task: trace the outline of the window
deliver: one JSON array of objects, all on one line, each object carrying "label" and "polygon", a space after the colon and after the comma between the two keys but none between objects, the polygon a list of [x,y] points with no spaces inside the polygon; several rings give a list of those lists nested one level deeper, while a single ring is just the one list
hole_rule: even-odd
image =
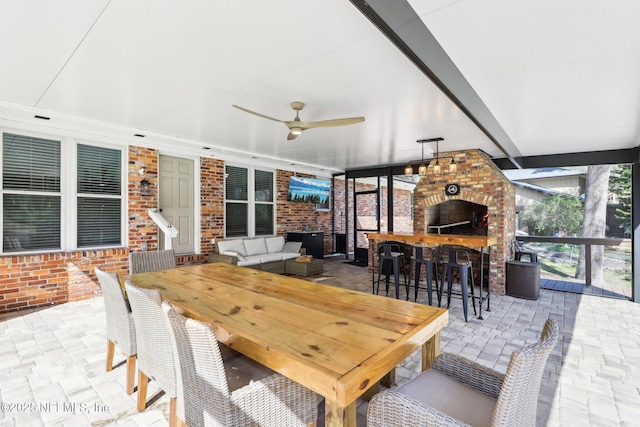
[{"label": "window", "polygon": [[81,144],[77,145],[77,247],[82,248],[121,245],[121,207],[122,201],[121,178],[121,151],[113,149]]},{"label": "window", "polygon": [[40,252],[121,246],[124,226],[122,170],[122,150],[84,144],[76,144],[71,141],[50,139],[9,133],[2,133],[2,253]]},{"label": "window", "polygon": [[3,253],[41,250],[61,250],[61,142],[57,141],[4,133],[3,138],[2,184],[3,228]]},{"label": "window", "polygon": [[274,172],[228,165],[225,168],[225,234],[226,238],[265,236],[275,235]]}]

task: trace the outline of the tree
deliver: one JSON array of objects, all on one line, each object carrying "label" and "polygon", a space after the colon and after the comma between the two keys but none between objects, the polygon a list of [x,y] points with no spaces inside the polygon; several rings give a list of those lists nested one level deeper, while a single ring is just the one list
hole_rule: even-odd
[{"label": "tree", "polygon": [[[608,198],[608,193],[610,169],[610,165],[595,165],[588,167],[585,195],[585,201],[583,215],[582,237],[601,238],[605,237],[606,223],[606,213]],[[592,256],[591,265],[592,283],[601,285],[604,281],[603,273],[604,261],[604,246],[598,245],[592,247]],[[576,278],[585,279],[585,256],[583,247],[580,254],[578,264],[576,270]]]},{"label": "tree", "polygon": [[611,170],[609,184],[609,191],[617,196],[620,204],[620,207],[616,209],[615,217],[623,221],[621,225],[626,231],[631,229],[631,164],[616,165]]},{"label": "tree", "polygon": [[546,236],[575,234],[580,231],[582,224],[582,204],[578,197],[569,195],[560,194],[549,197],[526,208],[521,215],[522,220],[526,223],[530,230],[531,234]]}]

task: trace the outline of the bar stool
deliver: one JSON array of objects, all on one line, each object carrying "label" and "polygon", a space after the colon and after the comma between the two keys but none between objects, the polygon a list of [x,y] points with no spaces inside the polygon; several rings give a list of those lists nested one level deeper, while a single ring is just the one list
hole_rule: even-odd
[{"label": "bar stool", "polygon": [[[447,308],[449,308],[451,299],[452,291],[453,278],[455,270],[457,269],[460,277],[461,291],[465,321],[468,321],[468,306],[469,280],[470,278],[470,290],[474,313],[477,314],[475,302],[474,287],[474,282],[472,264],[469,252],[465,250],[457,250],[449,249],[447,261],[442,263],[442,278],[441,282],[444,288],[444,284],[448,279],[447,296]],[[461,260],[462,256],[466,259]]]},{"label": "bar stool", "polygon": [[[409,286],[411,286],[413,272],[415,271],[414,297],[414,301],[417,301],[418,290],[426,288],[420,288],[419,284],[420,280],[421,267],[425,265],[426,281],[428,296],[428,304],[432,306],[432,282],[434,277],[438,301],[439,308],[441,304],[441,294],[440,287],[438,283],[437,268],[437,261],[432,248],[424,248],[420,246],[416,246],[414,249],[415,256],[410,260],[409,277]],[[427,256],[425,259],[424,252],[428,252]]]},{"label": "bar stool", "polygon": [[390,274],[394,275],[394,281],[396,289],[396,298],[399,299],[399,288],[400,282],[399,275],[401,270],[403,274],[404,284],[407,291],[407,301],[408,299],[408,284],[406,276],[406,266],[404,258],[404,254],[401,250],[400,245],[395,243],[381,243],[378,247],[378,274],[377,279],[374,283],[374,287],[377,284],[375,291],[377,295],[379,292],[380,277],[383,273],[385,276],[386,288],[386,294],[388,295],[390,280]]}]

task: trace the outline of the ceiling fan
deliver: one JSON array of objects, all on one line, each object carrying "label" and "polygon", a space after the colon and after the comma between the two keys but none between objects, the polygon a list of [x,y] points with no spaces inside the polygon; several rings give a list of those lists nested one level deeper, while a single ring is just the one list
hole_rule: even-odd
[{"label": "ceiling fan", "polygon": [[303,109],[305,105],[303,102],[295,101],[291,103],[291,108],[296,111],[296,117],[290,121],[281,120],[264,115],[233,104],[233,107],[254,115],[271,120],[284,123],[290,130],[287,140],[292,140],[303,133],[304,130],[321,127],[332,127],[349,125],[365,121],[365,117],[343,118],[312,122],[305,122],[300,120],[299,115],[299,111]]}]

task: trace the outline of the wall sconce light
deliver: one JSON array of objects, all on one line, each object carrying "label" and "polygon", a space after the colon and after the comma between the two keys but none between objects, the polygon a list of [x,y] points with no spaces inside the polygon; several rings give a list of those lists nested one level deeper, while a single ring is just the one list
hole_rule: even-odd
[{"label": "wall sconce light", "polygon": [[146,179],[141,180],[140,183],[140,190],[142,195],[145,196],[150,196],[151,194],[151,182],[145,178]]}]

